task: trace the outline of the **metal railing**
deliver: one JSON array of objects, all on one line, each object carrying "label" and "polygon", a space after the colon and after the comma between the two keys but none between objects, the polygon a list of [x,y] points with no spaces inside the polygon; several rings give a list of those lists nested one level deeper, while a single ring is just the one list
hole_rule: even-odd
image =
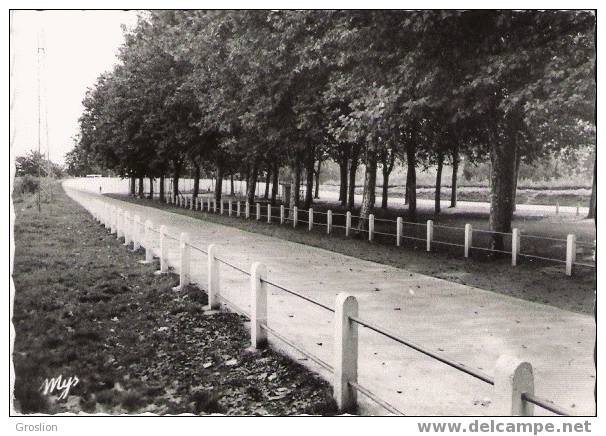
[{"label": "metal railing", "polygon": [[[438,224],[429,219],[426,223],[406,221],[400,216],[395,220],[375,217],[372,213],[366,220],[363,226],[358,225],[362,217],[347,212],[343,214],[326,211],[302,210],[296,207],[288,208],[283,205],[266,207],[260,203],[249,204],[244,202],[244,208],[240,207],[242,202],[238,199],[229,198],[227,208],[223,208],[224,200],[219,201],[219,207],[214,197],[200,196],[195,200],[186,196],[176,201],[167,200],[167,203],[205,212],[223,214],[227,211],[229,216],[251,218],[268,223],[292,224],[295,229],[300,224],[305,224],[310,232],[316,225],[326,229],[326,234],[330,235],[336,229],[345,231],[346,237],[354,233],[363,234],[370,241],[374,241],[376,236],[389,240],[393,240],[398,247],[406,240],[424,244],[427,252],[434,251],[434,245],[462,249],[464,257],[471,258],[473,252],[495,253],[510,256],[512,266],[517,266],[521,259],[532,259],[564,265],[566,275],[572,275],[574,267],[596,269],[594,264],[577,260],[577,246],[595,250],[595,242],[577,241],[575,235],[569,235],[566,239],[541,236],[523,233],[518,229],[514,229],[510,232],[502,232],[473,228],[470,224],[460,227]],[[564,258],[556,258],[523,251],[522,240],[531,239],[565,244]],[[502,249],[478,244],[479,237],[499,235],[510,243],[509,249]],[[441,230],[462,233],[462,241],[458,242],[451,237],[446,240],[439,238]],[[345,217],[345,225],[333,223],[334,217]],[[391,224],[395,225],[395,233],[382,229]],[[375,230],[375,222],[383,225],[381,230]],[[272,214],[275,209],[279,209],[279,214]],[[234,210],[234,202],[237,206]],[[245,209],[246,213],[241,212]]]}]

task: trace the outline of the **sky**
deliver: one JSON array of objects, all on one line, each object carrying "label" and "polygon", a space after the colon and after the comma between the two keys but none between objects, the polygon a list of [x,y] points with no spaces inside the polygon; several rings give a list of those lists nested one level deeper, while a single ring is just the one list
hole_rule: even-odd
[{"label": "sky", "polygon": [[[15,53],[14,78],[15,94],[14,120],[15,124],[15,155],[19,156],[38,149],[38,67],[37,56],[38,38],[40,34],[45,53],[41,77],[43,85],[42,121],[41,150],[45,155],[49,149],[52,162],[63,164],[66,153],[74,147],[73,138],[78,132],[78,119],[83,110],[82,101],[88,87],[92,86],[100,74],[111,69],[117,60],[116,55],[123,40],[122,24],[131,27],[136,23],[137,11],[69,11],[15,11],[13,25],[13,45]],[[44,127],[48,123],[48,143]],[[48,112],[47,123],[44,116]]]}]

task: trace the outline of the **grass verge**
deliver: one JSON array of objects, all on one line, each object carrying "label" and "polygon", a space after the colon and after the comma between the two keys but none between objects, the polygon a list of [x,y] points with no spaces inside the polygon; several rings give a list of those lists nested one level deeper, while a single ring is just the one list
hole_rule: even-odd
[{"label": "grass verge", "polygon": [[[19,413],[55,413],[72,412],[103,413],[206,414],[251,415],[334,414],[336,410],[328,384],[299,364],[269,349],[255,354],[245,351],[249,344],[249,335],[240,316],[225,312],[207,314],[202,309],[207,302],[206,293],[192,286],[178,293],[171,290],[179,281],[175,275],[156,276],[152,273],[158,266],[140,264],[142,253],[134,253],[92,220],[86,211],[65,195],[61,188],[57,186],[53,202],[44,204],[41,214],[28,198],[16,198],[14,279],[15,291],[13,322],[16,334],[13,358],[15,369],[15,407]],[[60,392],[45,396],[41,390],[44,380],[61,374],[63,378],[78,377],[79,383],[73,386],[65,399],[58,399]]]}]

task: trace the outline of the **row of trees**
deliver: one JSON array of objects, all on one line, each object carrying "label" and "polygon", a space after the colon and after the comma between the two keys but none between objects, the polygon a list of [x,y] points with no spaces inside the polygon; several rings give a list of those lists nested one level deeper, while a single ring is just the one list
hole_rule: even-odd
[{"label": "row of trees", "polygon": [[25,155],[17,156],[15,160],[15,170],[16,168],[15,176],[20,177],[25,176],[42,177],[46,177],[48,176],[58,178],[63,176],[64,172],[61,166],[51,161],[44,155],[37,151],[32,150]]},{"label": "row of trees", "polygon": [[[275,201],[278,175],[292,184],[290,205],[313,202],[312,186],[322,161],[333,159],[340,167],[340,202],[352,209],[358,165],[365,167],[363,198],[359,224],[362,228],[374,207],[377,171],[383,179],[383,207],[387,205],[389,176],[397,161],[406,164],[408,220],[416,220],[416,170],[436,165],[436,209],[439,213],[442,165],[453,165],[453,192],[461,155],[471,162],[489,161],[491,169],[491,230],[510,232],[520,161],[530,163],[550,155],[595,143],[595,16],[592,12],[572,11],[155,11],[143,14],[135,28],[126,32],[117,67],[101,76],[85,97],[77,153],[100,162],[125,177],[173,178],[174,195],[178,194],[179,178],[191,168],[196,182],[204,172],[212,171],[216,177],[215,196],[220,199],[223,179],[234,174],[246,178],[248,200],[253,201],[257,180],[263,176],[274,182],[271,197]],[[303,199],[298,198],[303,176],[308,188]],[[503,239],[496,234],[493,248],[502,249]]]}]

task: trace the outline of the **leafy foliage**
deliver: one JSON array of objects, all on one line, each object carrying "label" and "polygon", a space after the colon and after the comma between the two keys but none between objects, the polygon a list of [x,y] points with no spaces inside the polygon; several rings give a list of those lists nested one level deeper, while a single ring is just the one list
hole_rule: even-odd
[{"label": "leafy foliage", "polygon": [[519,162],[530,164],[581,146],[595,146],[595,14],[590,11],[220,11],[172,11],[152,11],[141,15],[138,25],[126,34],[126,41],[120,53],[121,64],[98,80],[84,101],[85,111],[81,119],[81,147],[124,176],[151,177],[180,172],[183,166],[214,168],[219,179],[226,172],[245,174],[253,184],[261,170],[287,165],[297,181],[302,167],[310,177],[315,160],[330,157],[355,173],[358,158],[366,164],[364,217],[374,209],[374,188],[377,159],[385,169],[393,157],[408,163],[409,216],[415,219],[415,170],[465,155],[470,162],[492,162],[492,221],[494,230],[509,231]]}]

